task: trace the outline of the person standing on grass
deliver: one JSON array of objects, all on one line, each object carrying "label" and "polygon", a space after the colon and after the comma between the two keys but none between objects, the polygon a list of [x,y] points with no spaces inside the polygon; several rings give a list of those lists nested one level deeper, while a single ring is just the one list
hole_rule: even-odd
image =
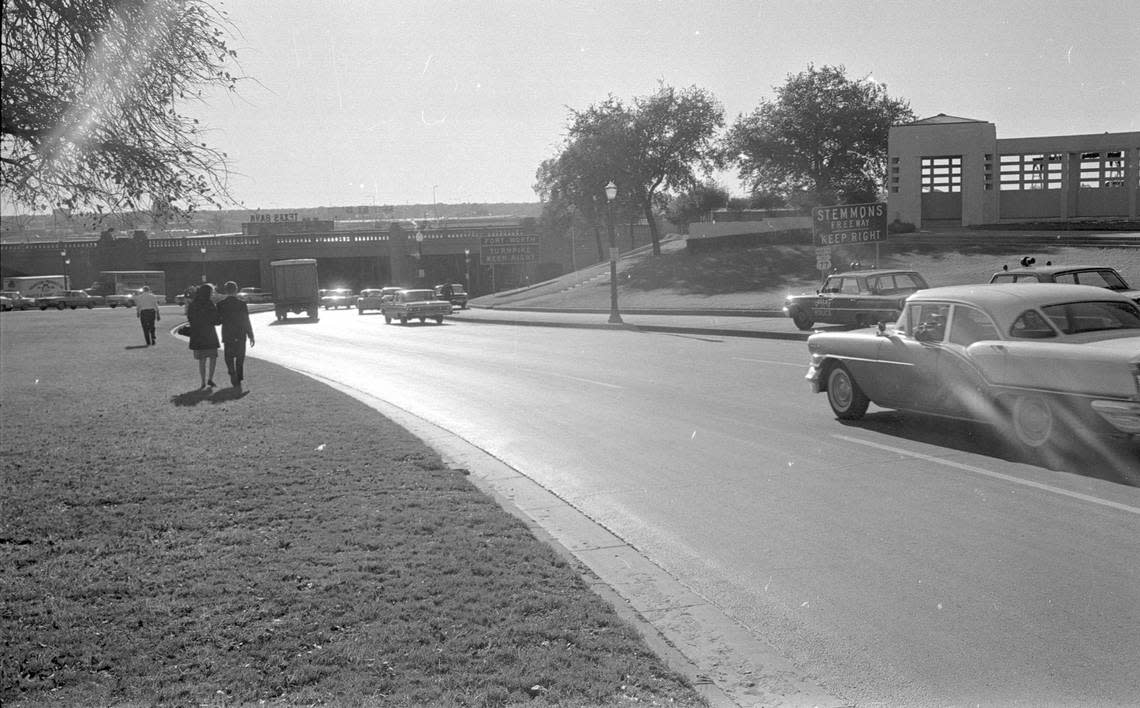
[{"label": "person standing on grass", "polygon": [[198,362],[202,388],[215,386],[213,379],[220,344],[215,327],[220,323],[218,311],[211,299],[213,288],[209,283],[203,283],[196,290],[193,298],[186,308],[186,314],[190,328],[189,346]]},{"label": "person standing on grass", "polygon": [[137,310],[137,317],[139,318],[147,346],[156,345],[156,333],[155,328],[156,322],[160,320],[159,305],[157,297],[152,293],[149,285],[144,285],[141,292],[135,295],[134,299]]},{"label": "person standing on grass", "polygon": [[227,296],[217,304],[221,325],[221,337],[224,349],[224,356],[232,387],[240,389],[244,378],[244,364],[247,338],[250,347],[254,346],[255,340],[250,321],[247,303],[237,297],[238,287],[235,281],[228,281],[223,285],[222,292]]}]

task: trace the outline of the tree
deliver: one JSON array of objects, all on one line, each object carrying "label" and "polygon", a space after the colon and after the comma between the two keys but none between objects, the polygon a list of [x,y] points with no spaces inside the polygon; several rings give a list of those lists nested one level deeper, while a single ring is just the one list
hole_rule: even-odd
[{"label": "tree", "polygon": [[179,107],[211,87],[235,88],[236,78],[226,68],[237,55],[226,46],[222,29],[224,18],[204,0],[3,0],[2,117],[0,121],[0,162],[3,166],[1,189],[15,201],[33,209],[89,209],[98,212],[143,209],[161,213],[187,213],[204,202],[218,206],[227,200],[225,156],[201,142],[199,122],[181,113]]},{"label": "tree", "polygon": [[725,188],[711,180],[702,183],[689,190],[674,196],[670,201],[665,217],[672,223],[679,226],[685,226],[700,219],[714,210],[726,207],[729,203],[729,194]]},{"label": "tree", "polygon": [[548,183],[551,174],[558,174],[561,194],[571,195],[583,214],[600,216],[606,213],[605,186],[612,180],[620,190],[612,207],[617,219],[640,214],[649,222],[654,254],[660,254],[660,239],[653,211],[666,206],[668,191],[688,189],[698,184],[697,170],[710,171],[717,152],[716,132],[723,126],[723,108],[706,91],[693,87],[681,91],[662,85],[654,95],[636,99],[630,107],[614,97],[581,111],[572,110],[566,145],[556,162],[557,170],[540,172],[536,189],[540,194],[553,194]]},{"label": "tree", "polygon": [[738,165],[740,178],[748,182],[755,191],[776,191],[789,200],[795,192],[805,190],[810,193],[809,199],[819,204],[832,204],[839,200],[851,202],[871,201],[884,181],[889,127],[915,118],[907,102],[889,97],[884,86],[871,80],[849,80],[844,67],[824,66],[818,69],[810,65],[806,71],[790,76],[783,86],[777,88],[775,101],[763,100],[753,113],[738,118],[726,137],[722,155],[725,163]]}]

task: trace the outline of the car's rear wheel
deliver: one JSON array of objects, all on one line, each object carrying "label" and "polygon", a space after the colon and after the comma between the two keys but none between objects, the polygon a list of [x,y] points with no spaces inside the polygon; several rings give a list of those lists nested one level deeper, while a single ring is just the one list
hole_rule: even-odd
[{"label": "car's rear wheel", "polygon": [[810,330],[815,322],[801,309],[794,309],[791,313],[791,317],[796,327],[801,330]]},{"label": "car's rear wheel", "polygon": [[406,325],[408,321],[408,318],[403,316],[399,318],[400,320],[401,325]]},{"label": "car's rear wheel", "polygon": [[1017,442],[1023,447],[1035,450],[1042,448],[1049,442],[1056,424],[1056,417],[1053,407],[1046,398],[1035,394],[1015,396],[1008,405],[1009,417],[1009,431]]},{"label": "car's rear wheel", "polygon": [[91,303],[87,303],[86,307],[88,308],[86,309],[92,309],[94,305]]},{"label": "car's rear wheel", "polygon": [[845,365],[836,363],[828,375],[828,384],[827,393],[828,401],[833,411],[838,418],[846,420],[860,419],[865,414],[870,402],[868,398],[863,392]]},{"label": "car's rear wheel", "polygon": [[442,324],[444,319],[441,315],[440,317],[436,317],[435,320],[437,323],[438,324]]},{"label": "car's rear wheel", "polygon": [[384,315],[385,323],[387,324],[391,324],[392,322],[392,317],[386,314]]}]

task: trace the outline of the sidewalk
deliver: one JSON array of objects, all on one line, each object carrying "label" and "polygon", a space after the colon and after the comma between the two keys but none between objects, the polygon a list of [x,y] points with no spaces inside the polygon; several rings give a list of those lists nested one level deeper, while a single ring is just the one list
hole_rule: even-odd
[{"label": "sidewalk", "polygon": [[805,341],[811,332],[800,331],[784,313],[775,311],[685,310],[633,310],[620,312],[622,324],[610,324],[608,310],[553,310],[537,308],[508,307],[488,308],[473,305],[470,309],[453,311],[452,319],[464,321],[522,326],[537,326],[610,329],[777,339]]}]

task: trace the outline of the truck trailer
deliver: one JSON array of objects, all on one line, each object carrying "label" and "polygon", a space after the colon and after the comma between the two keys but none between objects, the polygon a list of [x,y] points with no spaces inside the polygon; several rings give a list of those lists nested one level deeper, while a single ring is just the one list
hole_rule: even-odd
[{"label": "truck trailer", "polygon": [[134,305],[133,295],[147,285],[160,301],[165,301],[165,271],[123,270],[121,271],[101,271],[97,281],[86,291],[91,295],[102,296],[110,307],[122,306],[129,307]]},{"label": "truck trailer", "polygon": [[18,292],[25,297],[35,298],[59,295],[68,289],[67,277],[63,275],[45,275],[43,276],[16,276],[3,278],[3,290]]},{"label": "truck trailer", "polygon": [[280,321],[286,319],[289,313],[298,314],[304,312],[312,320],[318,320],[318,316],[320,301],[318,285],[317,263],[316,259],[291,259],[270,262],[273,275],[273,296],[276,319]]}]

